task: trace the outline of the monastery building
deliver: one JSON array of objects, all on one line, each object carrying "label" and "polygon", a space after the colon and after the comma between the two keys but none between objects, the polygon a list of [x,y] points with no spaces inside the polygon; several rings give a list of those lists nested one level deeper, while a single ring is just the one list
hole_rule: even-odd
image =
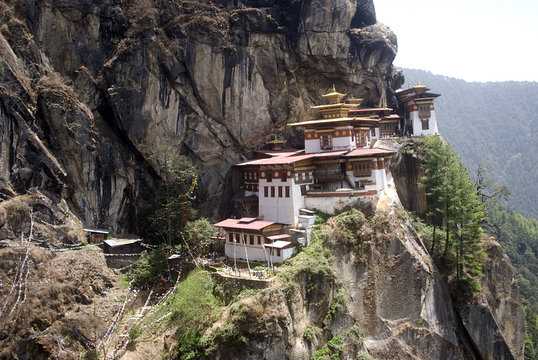
[{"label": "monastery building", "polygon": [[323,96],[329,103],[312,107],[320,114],[315,119],[287,124],[304,130],[304,150],[282,149],[283,141],[276,139],[267,143],[272,149],[257,151],[258,159],[235,164],[243,173],[244,193],[238,200],[240,214],[238,219],[228,219],[215,224],[226,232],[225,254],[229,257],[261,261],[281,262],[292,256],[297,243],[290,234],[281,234],[284,229],[302,229],[313,223],[313,216],[305,215],[309,209],[317,209],[330,214],[365,197],[373,198],[387,186],[388,163],[394,152],[371,147],[376,139],[404,134],[423,135],[438,134],[437,125],[433,108],[433,99],[440,95],[428,93],[428,88],[420,85],[396,92],[404,110],[403,114],[392,113],[392,109],[386,107],[374,108],[360,108],[362,99],[349,98],[343,102],[345,95],[334,90]]}]

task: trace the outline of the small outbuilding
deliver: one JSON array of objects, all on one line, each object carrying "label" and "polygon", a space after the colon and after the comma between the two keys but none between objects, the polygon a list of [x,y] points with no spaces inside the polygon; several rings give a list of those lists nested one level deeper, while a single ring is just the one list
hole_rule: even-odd
[{"label": "small outbuilding", "polygon": [[87,236],[88,244],[94,244],[103,242],[107,238],[110,233],[110,231],[102,229],[98,229],[84,228],[83,231],[87,232]]},{"label": "small outbuilding", "polygon": [[112,238],[104,241],[104,246],[105,244],[104,250],[105,254],[140,254],[142,250],[141,239],[128,239]]},{"label": "small outbuilding", "polygon": [[227,219],[213,225],[222,228],[225,232],[225,255],[230,258],[262,262],[270,262],[279,263],[284,261],[292,256],[296,247],[291,241],[291,236],[287,234],[280,234],[283,228],[283,224],[262,220],[255,218],[243,218],[239,219]]}]

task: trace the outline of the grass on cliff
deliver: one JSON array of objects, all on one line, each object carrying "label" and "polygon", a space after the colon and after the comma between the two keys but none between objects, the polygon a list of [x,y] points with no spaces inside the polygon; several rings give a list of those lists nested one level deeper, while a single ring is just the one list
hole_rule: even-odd
[{"label": "grass on cliff", "polygon": [[174,350],[177,358],[182,360],[199,358],[205,354],[204,346],[201,342],[203,331],[214,323],[220,315],[224,302],[213,294],[214,283],[211,275],[199,269],[193,269],[179,285],[175,293],[155,317],[159,317],[171,310],[172,314],[168,319],[167,324],[167,328],[176,328],[175,336],[176,344]]},{"label": "grass on cliff", "polygon": [[358,325],[353,325],[338,335],[335,336],[330,339],[325,346],[318,350],[312,355],[311,360],[327,360],[340,359],[343,351],[350,346],[356,345],[360,345],[362,342],[360,329]]},{"label": "grass on cliff", "polygon": [[334,275],[331,266],[333,259],[332,255],[325,242],[325,236],[320,228],[325,222],[327,218],[317,217],[315,228],[312,232],[310,244],[302,249],[296,256],[288,260],[281,266],[277,275],[284,283],[284,290],[291,289],[297,276],[302,273],[313,274]]}]

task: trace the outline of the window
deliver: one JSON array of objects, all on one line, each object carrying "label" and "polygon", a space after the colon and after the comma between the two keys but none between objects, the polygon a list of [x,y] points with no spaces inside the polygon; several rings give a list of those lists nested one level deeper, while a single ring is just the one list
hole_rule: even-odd
[{"label": "window", "polygon": [[257,244],[260,245],[261,243],[261,236],[257,236]]},{"label": "window", "polygon": [[427,105],[419,105],[419,117],[422,119],[429,118],[431,115],[430,110],[430,106],[429,104]]},{"label": "window", "polygon": [[290,188],[291,187],[287,186],[285,188],[285,197],[288,198],[290,197]]},{"label": "window", "polygon": [[282,186],[278,186],[278,197],[282,197],[283,195],[283,190]]},{"label": "window", "polygon": [[353,164],[354,176],[357,177],[361,177],[370,176],[371,174],[371,163],[368,161],[364,161],[360,162],[356,162]]},{"label": "window", "polygon": [[273,186],[271,186],[271,197],[274,198],[275,196],[275,187]]},{"label": "window", "polygon": [[272,178],[273,174],[272,171],[268,171],[267,174],[267,182],[272,182]]},{"label": "window", "polygon": [[279,249],[276,250],[277,256],[278,257],[282,256],[281,255],[281,250]]},{"label": "window", "polygon": [[233,233],[229,233],[228,236],[230,244],[231,243],[233,243]]},{"label": "window", "polygon": [[264,186],[264,197],[266,197],[267,199],[268,195],[268,186]]},{"label": "window", "polygon": [[249,238],[250,236],[250,245],[254,245],[254,235],[250,235]]},{"label": "window", "polygon": [[421,121],[422,123],[422,130],[429,130],[429,120],[427,119],[425,119]]},{"label": "window", "polygon": [[281,181],[283,182],[287,181],[287,171],[285,170],[282,171]]},{"label": "window", "polygon": [[324,134],[320,135],[320,145],[322,150],[331,150],[332,148],[332,135],[330,134]]},{"label": "window", "polygon": [[240,235],[239,233],[235,233],[235,241],[238,243],[240,243]]},{"label": "window", "polygon": [[396,127],[394,124],[395,123],[382,123],[384,124],[380,124],[380,130],[381,136],[391,136],[395,133]]},{"label": "window", "polygon": [[361,130],[356,132],[356,138],[355,138],[357,147],[358,146],[366,146],[367,144],[367,139],[368,131],[366,130]]}]

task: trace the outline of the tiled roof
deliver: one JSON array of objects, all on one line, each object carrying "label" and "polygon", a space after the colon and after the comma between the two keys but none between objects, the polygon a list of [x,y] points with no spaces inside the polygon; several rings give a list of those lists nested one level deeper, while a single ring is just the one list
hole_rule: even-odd
[{"label": "tiled roof", "polygon": [[217,223],[213,225],[217,227],[229,228],[233,228],[247,230],[255,230],[259,231],[271,225],[275,224],[274,222],[259,220],[255,220],[251,222],[241,222],[242,219],[232,219],[230,218]]},{"label": "tiled roof", "polygon": [[387,155],[392,154],[395,152],[385,150],[377,149],[360,148],[351,151],[344,156],[347,157],[358,157],[363,156],[382,155]]}]

